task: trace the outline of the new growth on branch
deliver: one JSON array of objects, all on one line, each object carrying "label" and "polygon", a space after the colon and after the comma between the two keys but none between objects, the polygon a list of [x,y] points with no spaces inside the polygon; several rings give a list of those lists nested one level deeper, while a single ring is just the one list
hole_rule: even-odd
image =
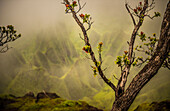
[{"label": "new growth on branch", "polygon": [[[117,78],[113,75],[114,76],[116,80],[118,80],[117,86],[112,83],[105,75],[103,71],[107,69],[102,70],[102,52],[103,42],[98,43],[98,59],[96,59],[96,57],[91,46],[87,32],[90,29],[93,22],[91,22],[91,18],[90,14],[79,13],[86,3],[82,6],[81,5],[80,0],[63,0],[62,4],[64,4],[66,9],[65,10],[66,14],[71,13],[74,19],[78,25],[81,29],[83,34],[83,38],[80,33],[80,38],[85,42],[85,46],[81,49],[85,52],[90,55],[92,61],[93,61],[94,65],[91,66],[95,76],[99,74],[106,84],[108,85],[114,90],[115,94],[115,100],[112,107],[112,111],[124,111],[128,110],[128,109],[139,92],[143,87],[146,83],[148,83],[151,78],[155,75],[160,68],[161,66],[166,67],[170,70],[170,56],[169,49],[170,39],[169,34],[170,34],[169,30],[170,18],[169,20],[170,10],[170,4],[168,3],[167,7],[162,24],[160,38],[159,40],[154,32],[152,36],[148,36],[142,31],[139,30],[144,22],[145,18],[148,18],[152,20],[157,17],[159,17],[162,15],[158,12],[154,12],[154,14],[150,15],[150,11],[154,9],[155,5],[155,1],[154,0],[150,0],[150,2],[147,1],[149,0],[144,0],[140,2],[133,8],[126,2],[125,7],[131,18],[134,26],[131,36],[129,41],[127,41],[128,45],[128,49],[124,51],[122,56],[117,56],[117,58],[115,62],[121,69],[121,73],[119,78]],[[141,71],[134,77],[129,86],[125,90],[126,81],[127,83],[128,76],[130,73],[131,66],[137,66],[141,67],[145,62],[145,65]],[[134,45],[135,41],[138,36],[139,39],[142,44],[135,46]],[[145,53],[145,56],[136,56],[135,51],[141,52]],[[88,28],[85,28],[85,25],[88,25]]]}]

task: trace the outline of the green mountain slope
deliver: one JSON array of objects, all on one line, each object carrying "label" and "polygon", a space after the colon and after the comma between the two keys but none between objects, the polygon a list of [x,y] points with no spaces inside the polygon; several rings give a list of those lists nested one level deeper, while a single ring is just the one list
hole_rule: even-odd
[{"label": "green mountain slope", "polygon": [[[108,87],[98,75],[94,78],[93,72],[90,65],[94,65],[92,61],[86,58],[87,55],[82,51],[81,52],[81,47],[83,47],[82,41],[81,39],[77,40],[72,39],[74,35],[73,33],[65,31],[64,32],[48,31],[49,30],[36,34],[32,35],[33,37],[26,42],[18,44],[15,49],[11,49],[11,51],[7,54],[1,54],[0,57],[0,76],[1,74],[0,83],[0,93],[4,93],[13,94],[17,96],[20,96],[30,91],[36,94],[41,91],[55,92],[60,96],[65,99],[78,100],[83,100],[94,106],[107,110],[111,110],[112,103],[114,100],[114,94],[111,88]],[[112,33],[107,33],[102,34],[95,31],[90,31],[90,39],[93,48],[96,53],[96,58],[98,58],[97,51],[97,43],[103,41],[103,54],[102,52],[103,61],[102,68],[107,70],[103,71],[107,77],[116,85],[117,81],[113,76],[113,74],[119,79],[120,69],[115,65],[114,61],[117,55],[122,55],[123,51],[126,50],[127,44],[127,34],[121,31],[115,34],[116,31]],[[168,73],[170,72],[163,69],[144,87],[139,94],[132,105],[130,110],[136,108],[136,106],[144,102],[149,102],[161,100],[169,98],[169,78]],[[129,84],[135,74],[137,74],[140,68],[134,68],[129,76],[127,83]],[[161,84],[163,80],[165,84]]]},{"label": "green mountain slope", "polygon": [[[66,100],[59,97],[56,94],[52,93],[38,93],[37,97],[34,97],[34,95],[28,95],[28,94],[22,97],[16,97],[12,95],[1,95],[0,98],[0,110],[5,111],[103,111],[87,104],[86,102],[82,101],[78,101]],[[39,100],[38,98],[39,96]]]},{"label": "green mountain slope", "polygon": [[148,103],[144,103],[138,106],[134,111],[169,111],[170,109],[170,100],[165,100],[167,101],[156,102]]}]

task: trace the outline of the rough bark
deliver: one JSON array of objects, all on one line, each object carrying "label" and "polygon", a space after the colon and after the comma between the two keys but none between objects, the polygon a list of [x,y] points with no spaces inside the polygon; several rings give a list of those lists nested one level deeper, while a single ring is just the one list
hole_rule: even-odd
[{"label": "rough bark", "polygon": [[[64,4],[65,4],[69,5],[69,10],[71,14],[72,12],[73,17],[76,22],[80,27],[82,31],[83,32],[85,45],[86,45],[90,46],[90,48],[89,52],[92,60],[96,66],[101,77],[105,82],[107,84],[116,92],[115,95],[115,101],[113,104],[112,111],[127,111],[137,95],[144,85],[149,82],[149,81],[158,71],[162,65],[167,56],[169,52],[170,38],[169,24],[170,20],[169,21],[170,15],[170,5],[168,2],[168,6],[166,10],[162,24],[160,37],[156,50],[154,54],[151,58],[148,64],[144,66],[144,67],[133,79],[129,86],[125,92],[125,86],[133,60],[133,48],[135,41],[136,36],[139,29],[142,25],[145,13],[146,13],[148,6],[148,0],[144,0],[144,4],[143,9],[138,16],[139,17],[139,21],[136,25],[135,19],[134,19],[132,14],[128,8],[127,4],[125,5],[133,21],[134,27],[134,29],[131,36],[129,44],[128,58],[131,64],[127,64],[122,71],[120,79],[119,79],[117,87],[111,82],[110,82],[104,74],[102,68],[101,70],[101,65],[98,65],[98,61],[97,61],[91,46],[89,40],[87,32],[83,24],[79,19],[76,12],[74,10],[70,5],[70,2],[68,0],[64,0]],[[99,59],[100,63],[103,60]]]},{"label": "rough bark", "polygon": [[155,76],[162,65],[164,61],[168,55],[170,48],[170,23],[170,1],[167,6],[167,8],[165,12],[162,24],[160,36],[156,50],[156,51],[152,57],[151,58],[148,64],[146,64],[142,70],[135,76],[129,86],[123,94],[115,99],[115,101],[113,104],[112,111],[127,111],[132,103],[139,92],[143,87],[143,86],[149,82],[151,78]]},{"label": "rough bark", "polygon": [[132,62],[133,62],[132,58],[133,52],[133,48],[135,41],[138,30],[139,30],[143,23],[143,20],[141,21],[140,19],[144,19],[144,16],[142,15],[145,15],[146,10],[148,7],[148,0],[144,0],[144,4],[143,9],[140,13],[139,19],[138,23],[136,24],[132,14],[131,14],[129,9],[128,8],[126,3],[125,6],[132,19],[134,24],[134,28],[131,36],[129,45],[128,58],[130,60],[130,64],[126,65],[126,67],[122,70],[120,79],[119,80],[117,85],[117,89],[118,89],[115,94],[116,94],[116,98],[117,97],[121,96],[124,92],[125,88],[125,84],[126,84],[129,73],[131,66]]}]

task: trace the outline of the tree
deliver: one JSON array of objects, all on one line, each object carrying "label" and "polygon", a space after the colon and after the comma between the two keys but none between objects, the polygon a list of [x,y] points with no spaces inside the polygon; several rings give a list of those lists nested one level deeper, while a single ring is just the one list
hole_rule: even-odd
[{"label": "tree", "polygon": [[[16,34],[16,32],[18,31],[14,30],[14,26],[10,25],[9,25],[5,27],[4,26],[0,26],[0,46],[4,47],[0,49],[0,53],[4,53],[11,48],[13,47],[8,47],[8,44],[7,43],[14,41],[20,37],[21,37],[21,34]],[[4,46],[5,45],[7,46]]]},{"label": "tree", "polygon": [[[159,39],[156,38],[156,34],[153,34],[153,37],[148,37],[143,33],[145,32],[138,33],[141,26],[142,26],[145,17],[152,19],[161,15],[159,12],[155,12],[155,13],[152,17],[148,14],[154,7],[155,2],[152,0],[150,4],[149,5],[148,0],[144,0],[144,2],[139,2],[139,3],[135,9],[131,8],[126,2],[125,6],[133,22],[134,28],[130,38],[130,41],[128,43],[129,47],[128,51],[124,51],[124,55],[122,56],[118,56],[116,61],[115,62],[121,69],[121,75],[116,86],[104,75],[103,70],[101,67],[103,62],[102,59],[101,55],[103,43],[101,41],[98,46],[99,60],[97,61],[96,57],[92,49],[87,32],[91,27],[92,24],[90,15],[86,14],[79,14],[80,18],[79,19],[78,14],[80,11],[85,5],[81,6],[80,1],[80,0],[69,2],[69,0],[64,0],[63,3],[66,7],[65,13],[72,13],[74,19],[81,29],[83,34],[84,38],[81,37],[84,42],[85,42],[85,47],[84,45],[83,50],[91,56],[91,60],[92,60],[95,66],[91,66],[94,72],[94,74],[99,74],[106,84],[110,86],[113,90],[115,93],[115,100],[112,107],[112,111],[124,111],[128,110],[130,106],[139,92],[143,87],[146,84],[150,81],[150,79],[156,75],[158,71],[161,67],[162,66],[169,68],[170,60],[169,56],[170,44],[170,28],[169,30],[170,24],[170,1],[167,5],[162,24],[161,31]],[[131,66],[142,66],[140,65],[144,63],[146,63],[142,70],[134,77],[129,86],[125,90],[125,85],[127,81],[128,76],[130,73]],[[135,40],[137,36],[139,36],[141,41],[144,42],[148,41],[147,42],[149,43],[144,43],[144,45],[137,46],[135,49],[138,51],[142,51],[146,53],[149,57],[144,59],[143,57],[137,57],[135,56],[134,47]],[[88,28],[86,29],[84,25],[87,24]],[[78,10],[76,12],[76,8],[74,8],[78,6]],[[136,16],[138,20],[135,19]],[[146,47],[146,49],[143,48]],[[81,21],[82,18],[82,23]]]}]

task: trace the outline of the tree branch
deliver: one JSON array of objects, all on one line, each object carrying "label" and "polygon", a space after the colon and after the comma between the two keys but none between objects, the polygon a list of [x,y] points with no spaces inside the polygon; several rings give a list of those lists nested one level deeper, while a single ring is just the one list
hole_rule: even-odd
[{"label": "tree branch", "polygon": [[155,8],[154,4],[155,4],[154,0],[152,0],[152,3],[147,7],[150,9],[146,10],[146,14],[147,13]]},{"label": "tree branch", "polygon": [[116,100],[113,105],[112,111],[116,111],[119,110],[124,111],[128,110],[128,109],[133,102],[135,98],[139,92],[143,87],[144,85],[148,83],[151,78],[155,76],[162,65],[167,56],[170,51],[170,2],[169,2],[166,10],[162,24],[160,38],[157,46],[156,51],[150,60],[148,64],[146,64],[142,70],[134,77],[132,81],[123,95],[116,99]]},{"label": "tree branch", "polygon": [[[0,46],[2,46],[8,43],[9,42],[10,42],[14,41],[20,37],[21,37],[21,34],[16,35],[18,34],[16,34],[16,30],[13,29],[15,28],[11,25],[6,26],[8,27],[1,26],[3,27],[0,26],[0,35],[1,33],[0,40]],[[0,49],[0,53],[4,53],[8,51],[6,50],[8,50],[13,47],[8,47],[8,45],[6,45],[6,46]]]},{"label": "tree branch", "polygon": [[81,0],[78,0],[79,8],[77,12],[75,13],[79,13],[80,12],[82,8],[85,8],[83,7],[87,4],[85,2],[83,6],[81,6],[80,1]]},{"label": "tree branch", "polygon": [[116,97],[117,97],[121,96],[124,92],[125,88],[125,84],[126,84],[129,73],[133,59],[132,54],[133,56],[133,50],[134,44],[136,37],[138,31],[141,26],[142,26],[144,17],[143,15],[144,15],[146,10],[148,7],[148,0],[144,0],[144,5],[142,11],[141,11],[139,16],[139,20],[137,24],[136,26],[135,24],[135,26],[132,33],[129,45],[128,58],[130,62],[130,64],[126,65],[124,69],[122,70],[120,79],[119,80],[117,85],[117,89],[118,89],[116,93]]},{"label": "tree branch", "polygon": [[91,22],[92,17],[91,19],[90,17],[90,20],[86,23],[90,26],[85,30],[88,31],[91,27],[91,25],[95,22]]},{"label": "tree branch", "polygon": [[107,84],[116,92],[116,90],[117,90],[115,86],[111,81],[107,79],[105,75],[104,75],[100,65],[99,66],[93,51],[89,42],[89,37],[88,39],[87,31],[84,26],[83,23],[81,23],[79,19],[76,14],[77,14],[74,10],[70,5],[70,2],[68,0],[64,0],[66,4],[68,4],[74,19],[75,19],[76,22],[80,27],[82,31],[83,32],[85,45],[86,45],[90,46],[90,50],[89,51],[91,58],[98,70],[99,74],[101,77],[105,82]]},{"label": "tree branch", "polygon": [[8,44],[6,46],[0,49],[0,53],[4,53],[8,51],[8,50],[12,48],[13,47],[9,47]]},{"label": "tree branch", "polygon": [[170,51],[170,3],[169,1],[167,11],[165,13],[164,19],[162,23],[162,25],[160,37],[156,50],[156,51],[150,60],[149,63],[144,66],[144,67],[134,78],[127,89],[125,94],[128,94],[130,96],[128,93],[134,93],[130,95],[136,96],[137,94],[142,88],[153,76],[157,74],[158,71],[162,65],[167,56]]},{"label": "tree branch", "polygon": [[125,6],[132,19],[134,26],[136,26],[136,23],[134,18],[128,7],[128,4],[126,2]]}]

